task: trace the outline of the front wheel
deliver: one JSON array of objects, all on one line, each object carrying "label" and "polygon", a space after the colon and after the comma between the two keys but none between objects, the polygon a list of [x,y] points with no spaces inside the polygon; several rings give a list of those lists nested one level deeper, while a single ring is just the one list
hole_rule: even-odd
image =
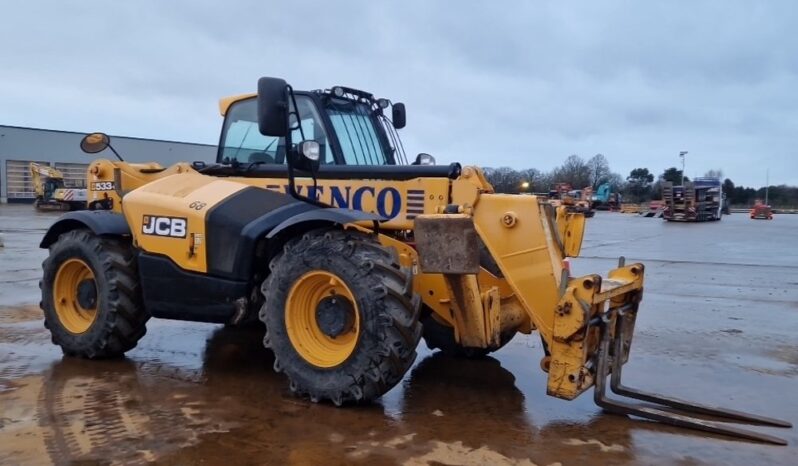
[{"label": "front wheel", "polygon": [[270,276],[263,282],[262,290],[265,300],[259,316],[268,329],[263,343],[275,353],[274,369],[288,376],[292,392],[308,397],[314,402],[329,400],[338,405],[348,402],[368,401],[378,397],[398,383],[416,358],[416,349],[422,330],[418,319],[420,300],[412,291],[412,273],[400,266],[394,253],[380,245],[373,236],[353,231],[315,230],[287,243],[283,252],[275,257],[270,264]]}]

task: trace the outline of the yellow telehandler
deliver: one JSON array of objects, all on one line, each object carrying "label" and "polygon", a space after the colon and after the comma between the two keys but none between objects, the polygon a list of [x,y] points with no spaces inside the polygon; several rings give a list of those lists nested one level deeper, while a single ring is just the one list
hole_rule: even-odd
[{"label": "yellow telehandler", "polygon": [[[607,381],[612,392],[674,409],[752,423],[789,427],[784,421],[698,405],[633,390],[620,384],[621,368],[628,358],[636,316],[643,292],[644,265],[619,263],[607,276],[571,277],[565,259],[579,255],[585,223],[584,217],[553,206],[535,196],[495,194],[479,168],[435,164],[431,156],[422,153],[409,165],[396,130],[405,126],[405,106],[361,91],[340,86],[312,92],[296,92],[282,79],[260,78],[257,93],[222,99],[219,106],[224,119],[216,163],[180,163],[170,167],[98,159],[88,167],[90,211],[65,214],[46,234],[40,245],[50,251],[43,265],[42,308],[54,341],[68,355],[90,358],[116,357],[133,348],[144,334],[149,317],[234,324],[257,318],[265,324],[264,344],[275,353],[274,370],[286,373],[291,391],[314,401],[331,401],[337,405],[374,400],[398,383],[413,363],[422,334],[430,347],[467,356],[479,356],[500,348],[517,333],[539,332],[546,350],[540,367],[548,373],[548,394],[570,400],[594,386],[595,400],[605,410],[770,443],[785,443],[780,438],[607,397]],[[97,153],[111,146],[107,135],[94,132],[80,144],[87,153]]]}]

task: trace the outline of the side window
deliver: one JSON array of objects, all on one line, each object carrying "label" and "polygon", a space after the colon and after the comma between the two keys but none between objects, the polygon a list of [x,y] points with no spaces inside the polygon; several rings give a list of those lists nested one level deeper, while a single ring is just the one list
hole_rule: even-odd
[{"label": "side window", "polygon": [[[255,97],[236,102],[228,110],[224,124],[220,162],[231,162],[235,160],[241,163],[261,162],[271,164],[284,164],[286,159],[285,139],[263,135],[259,132],[257,120],[257,105]],[[297,105],[299,109],[300,122],[306,139],[316,140],[321,145],[321,157],[322,163],[334,163],[328,149],[327,138],[320,119],[313,103],[307,96],[297,96]],[[294,144],[300,142],[301,138],[300,131],[296,128],[292,133],[291,137]]]},{"label": "side window", "polygon": [[331,99],[327,105],[327,111],[339,142],[346,165],[387,165],[386,153],[374,128],[374,122],[367,107],[363,104],[335,99]]},{"label": "side window", "polygon": [[[314,140],[320,144],[320,163],[325,164],[333,164],[335,163],[331,150],[328,146],[327,138],[322,121],[314,104],[308,97],[297,97],[297,105],[299,108],[300,123],[302,131],[297,127],[291,132],[291,139],[295,145],[302,141],[302,133],[306,140]],[[291,126],[296,126],[294,121]]]}]

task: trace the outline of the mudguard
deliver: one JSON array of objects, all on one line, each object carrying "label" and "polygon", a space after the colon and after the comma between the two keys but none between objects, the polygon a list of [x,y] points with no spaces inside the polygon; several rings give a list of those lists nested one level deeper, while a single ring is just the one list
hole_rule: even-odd
[{"label": "mudguard", "polygon": [[366,221],[379,222],[387,220],[383,217],[372,213],[341,208],[323,208],[308,211],[294,216],[282,222],[271,230],[266,236],[267,240],[273,238],[283,231],[294,226],[302,224],[331,223],[344,225],[343,224]]},{"label": "mudguard", "polygon": [[254,261],[258,260],[256,256],[257,245],[264,237],[275,249],[288,237],[301,234],[307,230],[334,224],[343,224],[366,221],[382,221],[382,217],[369,213],[339,208],[323,208],[299,201],[283,194],[256,188],[250,188],[211,209],[206,218],[208,273],[218,277],[234,280],[251,280]]},{"label": "mudguard", "polygon": [[56,241],[60,235],[68,231],[76,229],[88,229],[98,236],[108,235],[121,236],[127,236],[131,234],[130,229],[123,215],[109,211],[77,211],[67,213],[60,217],[48,230],[40,244],[40,248],[47,248]]}]

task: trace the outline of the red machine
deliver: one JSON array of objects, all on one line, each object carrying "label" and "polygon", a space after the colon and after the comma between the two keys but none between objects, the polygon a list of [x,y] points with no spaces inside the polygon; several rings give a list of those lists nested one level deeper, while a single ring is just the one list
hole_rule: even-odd
[{"label": "red machine", "polygon": [[764,219],[771,220],[773,219],[773,215],[771,207],[760,200],[756,200],[754,205],[750,212],[750,219]]}]

